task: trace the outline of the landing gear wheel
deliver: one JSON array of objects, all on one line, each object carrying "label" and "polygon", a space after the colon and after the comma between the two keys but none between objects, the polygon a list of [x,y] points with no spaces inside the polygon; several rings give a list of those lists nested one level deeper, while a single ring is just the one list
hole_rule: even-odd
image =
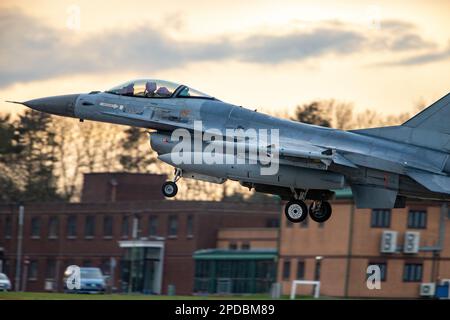
[{"label": "landing gear wheel", "polygon": [[303,201],[299,200],[291,200],[286,204],[285,209],[285,214],[288,220],[294,223],[299,223],[303,221],[307,216],[307,214],[308,210],[306,205]]},{"label": "landing gear wheel", "polygon": [[331,216],[332,212],[332,208],[329,202],[325,201],[314,201],[316,202],[312,202],[309,208],[309,214],[312,220],[319,223],[322,223],[328,220]]},{"label": "landing gear wheel", "polygon": [[162,191],[164,195],[164,196],[169,198],[173,197],[177,194],[178,190],[178,188],[175,182],[170,181],[166,181],[162,186]]}]

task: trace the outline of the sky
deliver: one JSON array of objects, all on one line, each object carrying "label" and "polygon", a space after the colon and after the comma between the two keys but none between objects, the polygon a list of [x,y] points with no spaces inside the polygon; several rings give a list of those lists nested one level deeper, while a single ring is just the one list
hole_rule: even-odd
[{"label": "sky", "polygon": [[427,1],[406,0],[386,1],[327,0],[305,1],[222,0],[210,1],[155,1],[21,0],[1,0],[0,8],[0,112],[20,112],[22,107],[3,102],[7,100],[25,101],[34,98],[62,94],[106,90],[118,84],[137,78],[158,78],[185,84],[225,101],[266,112],[292,112],[296,105],[319,99],[333,99],[353,103],[359,111],[369,109],[386,114],[413,112],[421,102],[429,104],[450,92],[450,1],[441,0]]}]

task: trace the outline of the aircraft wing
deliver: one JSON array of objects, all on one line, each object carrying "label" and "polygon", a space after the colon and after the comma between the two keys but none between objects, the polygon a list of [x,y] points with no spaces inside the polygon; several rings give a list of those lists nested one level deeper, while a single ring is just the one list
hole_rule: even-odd
[{"label": "aircraft wing", "polygon": [[407,175],[417,182],[425,187],[429,190],[434,192],[450,194],[450,177],[448,176],[435,174],[413,170],[408,170]]}]

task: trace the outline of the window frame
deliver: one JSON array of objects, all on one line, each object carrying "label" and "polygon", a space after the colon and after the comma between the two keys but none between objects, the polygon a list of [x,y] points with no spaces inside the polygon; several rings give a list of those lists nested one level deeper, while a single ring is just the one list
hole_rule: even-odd
[{"label": "window frame", "polygon": [[[48,219],[48,224],[47,222],[48,227],[47,234],[48,239],[58,239],[59,235],[59,217],[57,216],[50,216]],[[53,228],[56,228],[54,229],[55,233],[53,234],[52,235]],[[55,225],[52,224],[55,223]]]},{"label": "window frame", "polygon": [[[380,267],[380,281],[382,282],[386,282],[387,280],[388,266],[387,261],[369,261],[367,266],[376,265]],[[370,275],[366,274],[367,277]]]},{"label": "window frame", "polygon": [[427,229],[428,219],[428,213],[426,209],[411,209],[408,211],[407,222],[407,228],[410,229]]},{"label": "window frame", "polygon": [[[95,215],[86,215],[84,221],[84,228],[83,232],[85,240],[86,239],[91,239],[95,237],[95,229],[96,219]],[[88,235],[88,231],[92,231],[91,235],[90,232]],[[91,229],[93,230],[88,230],[88,226],[89,228],[89,229],[93,228]],[[87,222],[92,222],[92,224],[90,223]]]},{"label": "window frame", "polygon": [[114,218],[112,215],[108,214],[106,215],[104,215],[102,220],[103,226],[103,237],[108,239],[113,238],[114,234]]},{"label": "window frame", "polygon": [[[168,225],[167,234],[170,239],[171,238],[176,238],[178,235],[178,216],[176,215],[170,215],[168,216],[168,220],[167,227]],[[172,233],[172,227],[171,222],[174,221],[175,223],[175,231],[176,232]]]},{"label": "window frame", "polygon": [[[73,239],[77,238],[77,216],[73,214],[72,215],[68,215],[66,221],[66,237],[69,239]],[[73,231],[73,235],[72,232],[72,230]],[[73,230],[72,229],[73,226]]]},{"label": "window frame", "polygon": [[[31,239],[40,239],[41,237],[42,230],[41,219],[42,221],[41,217],[37,216],[33,216],[31,217],[30,226],[30,235]],[[36,231],[35,228],[37,228],[37,232],[34,231]],[[37,225],[34,224],[37,223]]]},{"label": "window frame", "polygon": [[[418,282],[422,282],[424,270],[424,264],[419,262],[413,262],[411,263],[405,262],[403,268],[403,282],[413,282],[411,283]],[[420,270],[420,274],[418,274],[418,270]]]},{"label": "window frame", "polygon": [[388,209],[372,209],[371,212],[370,228],[390,228],[391,226],[392,214],[392,210]]},{"label": "window frame", "polygon": [[[298,260],[297,262],[296,279],[299,280],[304,280],[305,278],[306,264],[305,260]],[[301,269],[301,276],[300,276],[299,272]],[[301,268],[300,267],[301,265]]]},{"label": "window frame", "polygon": [[291,261],[289,260],[284,260],[283,263],[282,276],[282,280],[284,281],[288,281],[290,280],[291,272]]}]

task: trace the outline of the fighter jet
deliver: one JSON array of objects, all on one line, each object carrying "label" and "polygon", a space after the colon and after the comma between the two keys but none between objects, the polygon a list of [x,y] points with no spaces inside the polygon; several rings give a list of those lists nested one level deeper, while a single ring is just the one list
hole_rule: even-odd
[{"label": "fighter jet", "polygon": [[[41,98],[19,103],[36,110],[61,116],[146,128],[150,133],[150,145],[157,153],[159,159],[175,167],[174,179],[163,184],[162,191],[167,198],[177,195],[177,182],[182,177],[221,183],[228,179],[237,181],[243,186],[259,192],[278,195],[287,202],[284,209],[287,219],[293,222],[301,222],[309,215],[312,220],[320,223],[330,219],[332,208],[329,202],[335,195],[334,190],[351,188],[357,208],[404,208],[406,198],[446,201],[450,199],[450,93],[445,96],[403,124],[396,126],[345,131],[281,119],[239,106],[227,103],[182,84],[152,79],[140,79],[127,82],[104,92],[94,91],[87,94],[74,94]],[[275,132],[270,139],[260,139],[255,135],[229,137],[229,130],[240,131]],[[196,161],[213,148],[216,155],[227,157],[228,161]],[[187,161],[180,161],[176,156],[181,140],[187,140],[194,150],[181,150]],[[205,139],[204,135],[211,130],[223,138]],[[195,146],[195,135],[202,136],[201,143]],[[186,132],[194,135],[190,137],[183,136]]]}]

